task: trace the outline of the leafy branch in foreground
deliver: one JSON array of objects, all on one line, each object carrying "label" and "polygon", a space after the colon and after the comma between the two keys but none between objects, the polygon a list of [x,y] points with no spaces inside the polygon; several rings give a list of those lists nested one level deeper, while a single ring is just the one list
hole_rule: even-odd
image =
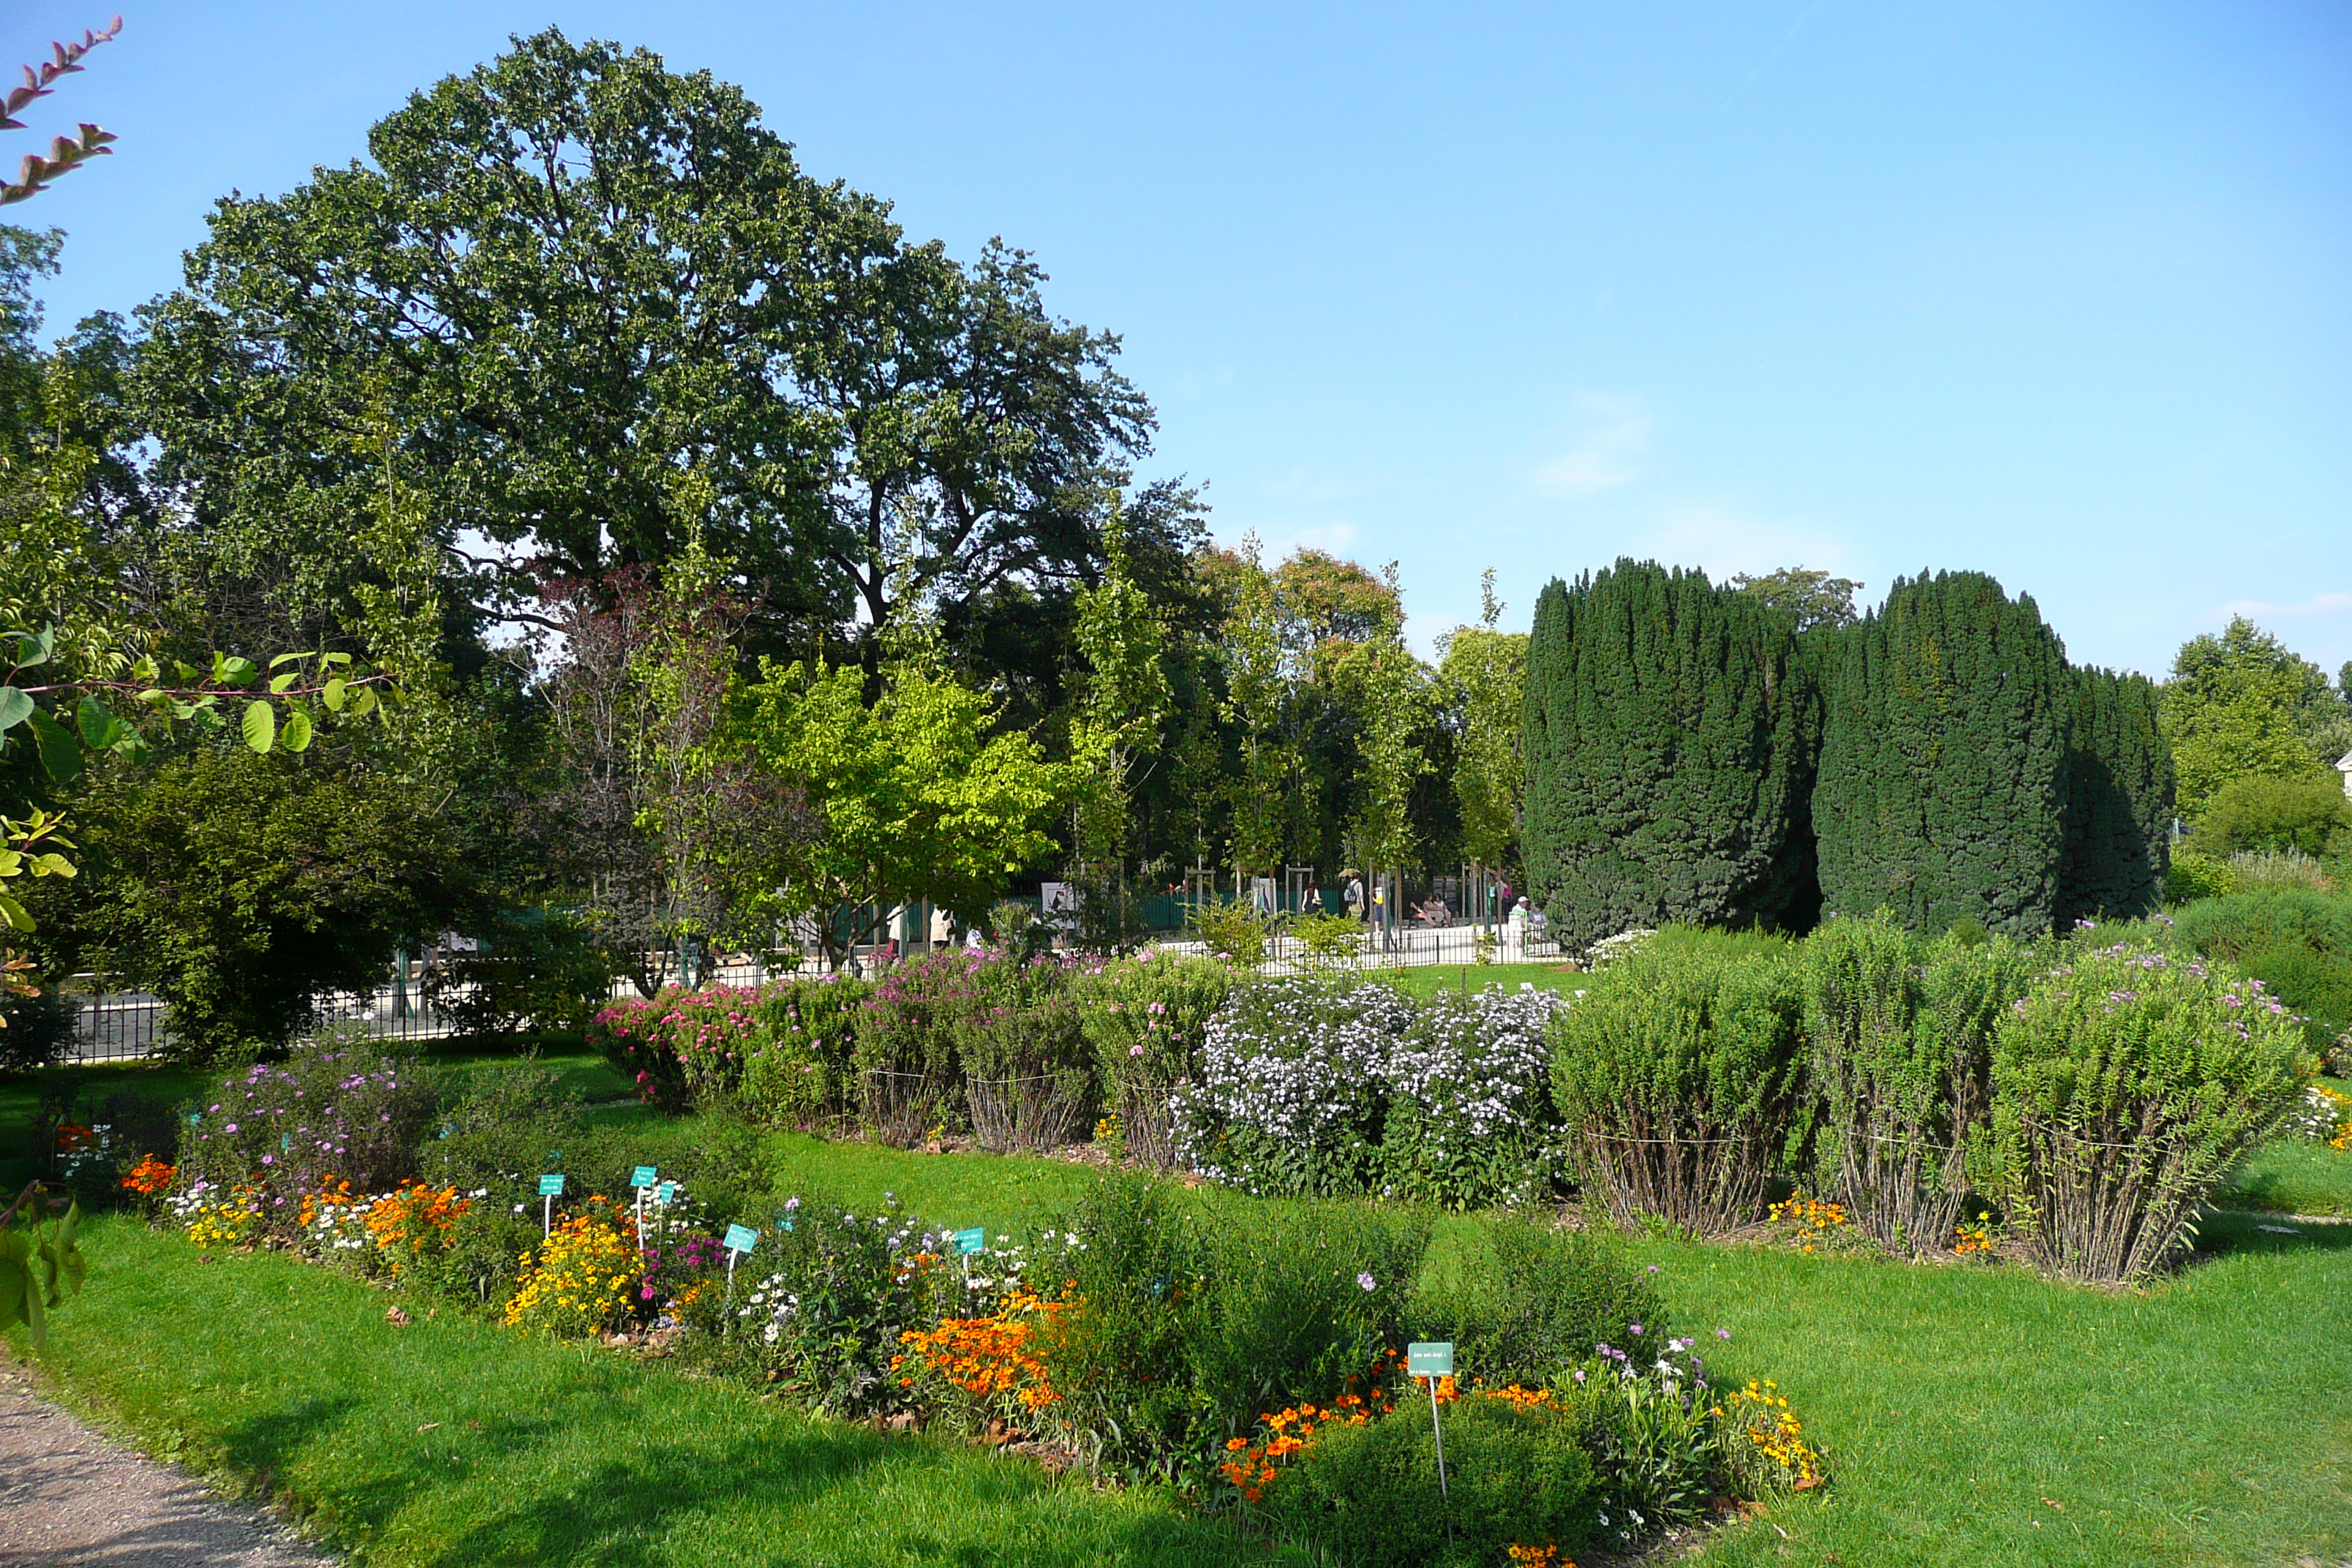
[{"label": "leafy branch in foreground", "polygon": [[[0,206],[21,202],[47,188],[49,183],[92,158],[111,153],[110,144],[118,139],[92,123],[79,123],[76,137],[55,137],[47,158],[37,153],[25,154],[16,183],[0,184]],[[26,129],[15,115],[37,99],[50,95],[58,78],[85,69],[79,62],[89,50],[117,37],[123,24],[119,14],[102,34],[86,30],[79,44],[53,43],[53,59],[37,68],[29,64],[24,68],[26,84],[9,91],[0,114],[0,132]]]},{"label": "leafy branch in foreground", "polygon": [[69,1188],[35,1179],[0,1214],[0,1331],[19,1322],[26,1325],[34,1350],[46,1349],[47,1313],[62,1304],[65,1294],[80,1292],[87,1266],[78,1247],[79,1206]]}]

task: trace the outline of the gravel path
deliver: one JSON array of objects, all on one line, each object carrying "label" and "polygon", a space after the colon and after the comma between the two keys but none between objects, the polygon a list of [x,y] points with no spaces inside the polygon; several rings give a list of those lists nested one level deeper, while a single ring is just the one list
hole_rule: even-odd
[{"label": "gravel path", "polygon": [[163,1464],[115,1445],[59,1407],[38,1398],[21,1367],[0,1358],[0,1568],[331,1568],[337,1560],[320,1554],[257,1509],[215,1499],[195,1481]]}]

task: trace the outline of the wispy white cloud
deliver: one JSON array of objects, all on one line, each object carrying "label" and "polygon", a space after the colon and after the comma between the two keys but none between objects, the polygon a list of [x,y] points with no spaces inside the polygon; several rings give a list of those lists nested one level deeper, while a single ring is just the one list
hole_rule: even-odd
[{"label": "wispy white cloud", "polygon": [[1577,413],[1559,435],[1558,454],[1540,465],[1531,476],[1536,488],[1549,494],[1572,499],[1591,495],[1632,482],[1642,476],[1641,460],[1647,451],[1653,422],[1645,405],[1638,399],[1588,394],[1577,397]]},{"label": "wispy white cloud", "polygon": [[2352,593],[2326,592],[2300,603],[2283,605],[2243,599],[2231,601],[2210,612],[2211,619],[2221,620],[2241,616],[2250,619],[2324,617],[2352,612]]}]

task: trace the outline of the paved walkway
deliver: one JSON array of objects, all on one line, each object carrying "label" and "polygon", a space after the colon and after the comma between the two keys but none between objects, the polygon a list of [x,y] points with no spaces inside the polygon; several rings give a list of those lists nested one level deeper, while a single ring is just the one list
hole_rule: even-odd
[{"label": "paved walkway", "polygon": [[320,1555],[257,1508],[215,1499],[195,1481],[167,1466],[104,1439],[60,1407],[37,1398],[21,1367],[0,1358],[0,1568],[331,1568],[336,1560]]}]

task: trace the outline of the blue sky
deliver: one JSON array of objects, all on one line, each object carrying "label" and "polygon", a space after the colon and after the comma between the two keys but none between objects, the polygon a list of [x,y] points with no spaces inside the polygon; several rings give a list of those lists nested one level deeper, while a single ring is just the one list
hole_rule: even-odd
[{"label": "blue sky", "polygon": [[[41,138],[79,118],[120,132],[120,154],[6,216],[69,231],[50,325],[167,289],[219,194],[276,192],[362,152],[365,128],[415,89],[547,24],[646,47],[742,84],[813,172],[890,197],[908,229],[968,256],[993,234],[1038,254],[1056,311],[1126,336],[1125,369],[1159,404],[1162,426],[1150,470],[1208,481],[1216,532],[1401,563],[1416,643],[1475,613],[1479,571],[1492,565],[1518,623],[1543,581],[1633,553],[1727,573],[1801,563],[1862,578],[1874,600],[1895,574],[1971,566],[2034,595],[2076,659],[2161,672],[2179,641],[2243,609],[2333,671],[2352,651],[2352,8],[2321,4],[1612,4],[1513,7],[939,5],[336,4],[170,5],[129,12],[124,34],[33,114]],[[16,0],[0,22],[0,65],[105,17],[100,6]]]}]

